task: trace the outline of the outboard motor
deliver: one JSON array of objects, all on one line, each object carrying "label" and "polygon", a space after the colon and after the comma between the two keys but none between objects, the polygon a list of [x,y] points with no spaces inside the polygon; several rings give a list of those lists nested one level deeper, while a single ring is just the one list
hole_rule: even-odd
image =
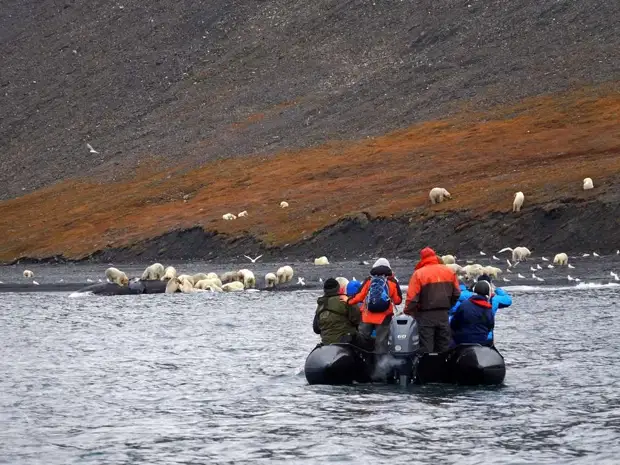
[{"label": "outboard motor", "polygon": [[397,380],[402,385],[406,385],[413,381],[416,373],[417,355],[419,347],[419,336],[417,323],[414,318],[408,315],[403,314],[392,318],[390,325],[390,333],[388,341],[389,349],[390,353],[394,360],[394,364],[392,372],[392,379]]}]

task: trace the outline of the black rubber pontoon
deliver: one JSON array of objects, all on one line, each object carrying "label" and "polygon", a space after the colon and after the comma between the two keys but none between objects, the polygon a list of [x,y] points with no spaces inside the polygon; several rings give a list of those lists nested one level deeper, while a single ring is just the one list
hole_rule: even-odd
[{"label": "black rubber pontoon", "polygon": [[364,357],[364,353],[359,349],[349,344],[333,344],[329,345],[317,346],[309,355],[306,360],[304,369],[306,378],[310,384],[349,384],[353,382],[371,382],[369,370],[372,364]]},{"label": "black rubber pontoon", "polygon": [[506,369],[503,356],[493,346],[469,345],[460,345],[444,353],[423,354],[420,358],[417,367],[417,383],[450,383],[462,385],[499,385],[504,381]]},{"label": "black rubber pontoon", "polygon": [[503,357],[495,348],[477,345],[461,345],[444,353],[419,354],[418,350],[419,344],[417,326],[414,319],[405,315],[393,318],[390,327],[389,354],[374,354],[349,344],[318,345],[307,357],[304,370],[309,384],[343,384],[375,382],[397,383],[403,385],[411,383],[423,384],[428,383],[448,383],[464,385],[497,385],[503,382],[505,375],[505,366]]}]

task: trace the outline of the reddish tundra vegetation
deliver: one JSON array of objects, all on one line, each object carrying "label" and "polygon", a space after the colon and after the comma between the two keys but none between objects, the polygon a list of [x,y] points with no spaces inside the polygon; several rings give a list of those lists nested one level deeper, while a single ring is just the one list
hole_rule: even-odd
[{"label": "reddish tundra vegetation", "polygon": [[[412,221],[421,221],[439,212],[463,210],[478,212],[510,211],[515,191],[525,192],[525,206],[600,195],[620,173],[620,94],[615,84],[565,93],[530,98],[517,105],[501,107],[484,113],[465,112],[444,120],[428,121],[378,137],[355,141],[336,141],[312,148],[209,162],[198,168],[184,166],[158,172],[156,163],[119,182],[103,183],[87,178],[67,180],[24,196],[0,203],[0,261],[10,261],[20,257],[47,257],[60,254],[76,260],[103,248],[124,246],[174,230],[198,225],[206,230],[234,235],[251,235],[273,246],[301,240],[343,217],[364,211],[375,217],[409,216]],[[427,193],[434,186],[446,187],[454,199],[431,208]],[[263,123],[269,118],[269,112],[251,115],[240,126]],[[232,221],[222,221],[223,213],[247,210],[250,216]],[[581,187],[583,177],[593,177],[596,189],[584,192]],[[283,199],[291,205],[286,210],[278,207]]]}]

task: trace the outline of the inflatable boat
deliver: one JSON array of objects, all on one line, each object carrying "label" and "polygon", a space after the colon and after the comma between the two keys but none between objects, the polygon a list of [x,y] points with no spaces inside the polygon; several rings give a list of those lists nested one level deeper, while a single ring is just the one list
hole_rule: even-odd
[{"label": "inflatable boat", "polygon": [[419,353],[419,342],[416,322],[411,316],[401,315],[391,321],[388,354],[378,354],[369,352],[350,344],[318,345],[308,356],[305,363],[304,371],[308,384],[328,384],[332,385],[357,383],[378,382],[403,385],[433,383],[450,383],[464,385],[500,385],[505,377],[505,365],[503,357],[494,347],[475,345],[460,345],[444,353]]},{"label": "inflatable boat", "polygon": [[82,293],[91,293],[97,295],[109,296],[116,295],[126,295],[145,294],[164,293],[167,285],[167,281],[151,280],[137,280],[129,282],[128,286],[121,286],[114,283],[99,283],[88,286],[76,291]]}]

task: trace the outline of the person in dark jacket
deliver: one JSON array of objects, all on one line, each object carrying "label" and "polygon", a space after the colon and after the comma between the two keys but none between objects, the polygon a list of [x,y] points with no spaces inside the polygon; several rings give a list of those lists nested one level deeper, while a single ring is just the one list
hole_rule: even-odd
[{"label": "person in dark jacket", "polygon": [[458,280],[454,271],[445,265],[441,264],[433,249],[426,247],[420,252],[421,260],[417,265],[409,283],[404,313],[413,316],[416,320],[419,330],[420,350],[426,352],[443,352],[449,349],[451,335],[448,317],[448,312],[456,303],[460,295],[460,290]]},{"label": "person in dark jacket", "polygon": [[321,342],[324,344],[331,344],[341,342],[345,342],[356,343],[357,339],[358,326],[361,320],[360,312],[358,308],[347,304],[347,295],[340,295],[340,284],[333,278],[328,278],[324,284],[324,295],[318,298],[316,311],[313,323],[313,329],[315,333],[321,335]]},{"label": "person in dark jacket", "polygon": [[452,334],[455,344],[473,344],[490,345],[493,343],[488,341],[488,334],[494,330],[494,315],[490,301],[491,289],[490,283],[486,281],[478,281],[473,288],[473,296],[462,302],[453,315],[450,324],[452,330]]},{"label": "person in dark jacket", "polygon": [[[506,291],[493,285],[491,277],[483,274],[478,279],[478,281],[486,281],[491,283],[491,289],[490,302],[492,306],[492,311],[495,318],[498,309],[510,307],[512,304],[512,298]],[[475,294],[463,284],[461,284],[461,294],[458,301],[450,311],[450,320],[462,302],[467,300]],[[494,331],[490,331],[487,337],[487,345],[494,345]]]}]

